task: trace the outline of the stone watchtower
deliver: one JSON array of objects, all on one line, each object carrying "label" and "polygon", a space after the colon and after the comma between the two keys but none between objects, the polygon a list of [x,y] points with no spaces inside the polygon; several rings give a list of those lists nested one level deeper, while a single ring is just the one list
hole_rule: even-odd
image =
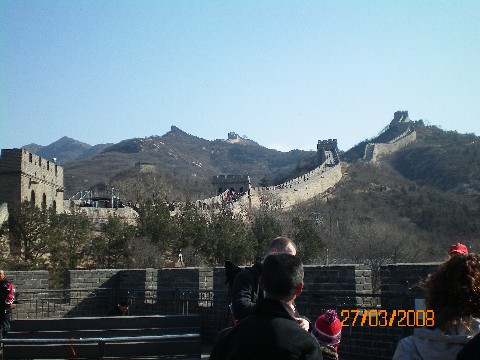
[{"label": "stone watchtower", "polygon": [[318,140],[317,149],[317,155],[319,163],[320,164],[321,164],[326,161],[327,157],[326,156],[326,151],[329,151],[333,153],[334,157],[338,157],[338,150],[337,139],[329,139],[327,140]]},{"label": "stone watchtower", "polygon": [[396,111],[394,114],[394,118],[390,121],[389,129],[398,133],[400,133],[404,132],[408,130],[412,124],[412,123],[409,117],[408,111]]},{"label": "stone watchtower", "polygon": [[156,163],[152,163],[142,162],[138,161],[140,162],[135,163],[135,170],[138,172],[143,173],[150,172],[154,172],[157,170],[157,166]]},{"label": "stone watchtower", "polygon": [[245,192],[249,193],[250,187],[251,186],[250,179],[249,175],[218,175],[213,177],[212,183],[216,189],[216,195],[218,195],[229,189],[235,192],[239,192],[241,193]]},{"label": "stone watchtower", "polygon": [[237,133],[233,132],[229,132],[228,135],[228,140],[236,140],[240,139],[240,137]]},{"label": "stone watchtower", "polygon": [[402,123],[400,122],[410,122],[408,111],[396,111],[394,114],[394,120],[393,118],[392,122]]},{"label": "stone watchtower", "polygon": [[52,161],[44,159],[24,149],[2,149],[0,159],[0,203],[18,203],[26,200],[37,206],[44,208],[48,208],[53,207],[57,213],[63,212],[64,183],[63,176],[63,168]]}]

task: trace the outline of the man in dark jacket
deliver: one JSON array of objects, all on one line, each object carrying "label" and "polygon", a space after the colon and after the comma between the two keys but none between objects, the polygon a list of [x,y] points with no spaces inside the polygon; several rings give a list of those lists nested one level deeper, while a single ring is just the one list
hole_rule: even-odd
[{"label": "man in dark jacket", "polygon": [[120,299],[116,307],[115,307],[108,312],[107,316],[124,316],[128,314],[129,307],[129,303],[128,299],[124,298]]},{"label": "man in dark jacket", "polygon": [[[232,301],[232,313],[235,323],[243,319],[251,313],[256,302],[263,297],[263,293],[259,287],[259,280],[262,269],[262,262],[257,262],[250,267],[244,269],[237,275],[234,281],[231,293]],[[276,237],[270,244],[266,252],[265,257],[270,254],[279,253],[285,253],[293,255],[296,255],[296,247],[291,239],[284,237]],[[308,319],[302,317],[296,314],[297,321],[306,331],[310,330],[311,325]]]},{"label": "man in dark jacket", "polygon": [[215,360],[227,359],[232,360],[262,360],[266,359],[287,360],[317,360],[323,358],[317,341],[296,322],[294,313],[293,302],[303,289],[303,266],[300,258],[289,254],[277,253],[266,256],[263,264],[260,285],[266,297],[259,299],[252,313],[230,330],[222,333],[213,347],[210,359]]}]

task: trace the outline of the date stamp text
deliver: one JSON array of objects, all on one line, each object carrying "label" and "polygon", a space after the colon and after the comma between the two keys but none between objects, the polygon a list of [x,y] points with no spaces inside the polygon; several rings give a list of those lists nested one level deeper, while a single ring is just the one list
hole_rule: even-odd
[{"label": "date stamp text", "polygon": [[434,326],[434,314],[433,310],[392,310],[390,311],[377,309],[365,310],[341,310],[340,315],[340,319],[342,326],[355,326],[392,327],[413,327]]}]

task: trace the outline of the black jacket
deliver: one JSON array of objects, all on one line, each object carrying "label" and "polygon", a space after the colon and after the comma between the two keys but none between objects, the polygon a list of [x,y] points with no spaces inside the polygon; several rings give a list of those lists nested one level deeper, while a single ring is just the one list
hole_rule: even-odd
[{"label": "black jacket", "polygon": [[[263,292],[260,288],[259,281],[262,269],[262,262],[257,262],[250,267],[243,269],[235,278],[231,293],[232,309],[233,317],[236,321],[240,321],[251,314],[257,301],[263,298]],[[309,324],[309,331],[312,331],[312,324],[310,320],[296,312],[294,317],[306,319]]]},{"label": "black jacket", "polygon": [[240,322],[234,328],[221,334],[214,346],[210,358],[212,360],[263,360],[267,359],[286,360],[314,360],[323,359],[319,345],[316,339],[298,325],[294,319],[294,314],[290,307],[283,302],[271,299],[260,299],[251,315]]},{"label": "black jacket", "polygon": [[463,350],[460,351],[457,355],[457,360],[476,360],[480,359],[480,333],[479,333],[471,340],[464,346]]},{"label": "black jacket", "polygon": [[257,262],[250,267],[243,269],[236,277],[233,283],[232,292],[232,310],[234,319],[239,321],[251,314],[253,307],[259,298],[263,298],[263,291],[260,291],[259,284],[259,280],[261,273],[262,263]]}]

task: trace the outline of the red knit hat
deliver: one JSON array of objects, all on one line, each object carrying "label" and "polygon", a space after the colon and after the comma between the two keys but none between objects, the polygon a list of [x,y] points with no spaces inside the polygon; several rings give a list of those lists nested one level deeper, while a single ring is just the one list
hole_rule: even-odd
[{"label": "red knit hat", "polygon": [[335,311],[336,310],[327,310],[325,313],[318,317],[315,323],[313,328],[312,333],[319,343],[323,345],[329,345],[333,347],[337,350],[341,339],[341,334],[342,326],[340,321]]},{"label": "red knit hat", "polygon": [[466,246],[460,243],[457,243],[450,246],[449,253],[450,255],[459,254],[464,255],[468,255],[468,250]]}]

